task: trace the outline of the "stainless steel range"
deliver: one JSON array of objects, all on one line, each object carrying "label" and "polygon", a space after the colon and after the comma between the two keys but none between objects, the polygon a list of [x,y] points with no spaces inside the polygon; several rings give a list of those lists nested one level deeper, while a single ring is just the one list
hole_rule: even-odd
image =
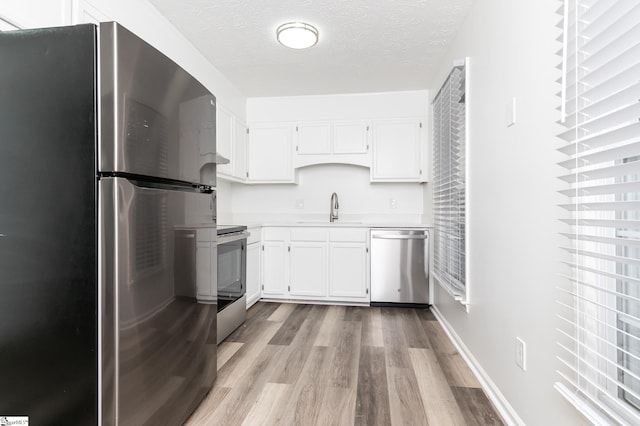
[{"label": "stainless steel range", "polygon": [[250,235],[246,226],[230,225],[217,225],[217,258],[218,262],[217,273],[217,295],[218,299],[217,338],[218,344],[246,320],[246,259],[247,237]]}]

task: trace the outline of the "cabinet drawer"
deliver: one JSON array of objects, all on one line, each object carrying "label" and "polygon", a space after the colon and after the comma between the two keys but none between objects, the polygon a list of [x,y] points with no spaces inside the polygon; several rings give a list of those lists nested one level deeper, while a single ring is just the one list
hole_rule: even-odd
[{"label": "cabinet drawer", "polygon": [[251,227],[253,228],[248,228],[248,232],[250,233],[249,237],[247,239],[247,244],[251,244],[260,242],[261,240],[261,227]]},{"label": "cabinet drawer", "polygon": [[268,228],[263,228],[263,240],[286,240],[288,235],[288,228],[270,227],[266,227]]},{"label": "cabinet drawer", "polygon": [[326,241],[327,237],[327,233],[326,229],[322,228],[291,228],[291,241]]},{"label": "cabinet drawer", "polygon": [[331,229],[329,238],[330,242],[366,242],[368,229],[366,228],[340,228],[338,229]]}]

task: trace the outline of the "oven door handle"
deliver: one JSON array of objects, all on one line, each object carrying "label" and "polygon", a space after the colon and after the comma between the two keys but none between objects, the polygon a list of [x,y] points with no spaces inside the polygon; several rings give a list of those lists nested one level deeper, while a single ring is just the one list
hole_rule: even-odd
[{"label": "oven door handle", "polygon": [[223,235],[221,235],[217,236],[217,245],[220,245],[240,240],[245,239],[251,234],[247,231],[241,231],[243,232],[239,232]]}]

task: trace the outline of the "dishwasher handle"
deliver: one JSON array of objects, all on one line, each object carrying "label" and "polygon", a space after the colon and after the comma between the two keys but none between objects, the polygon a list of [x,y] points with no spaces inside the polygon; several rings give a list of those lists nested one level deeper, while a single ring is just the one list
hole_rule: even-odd
[{"label": "dishwasher handle", "polygon": [[424,240],[428,239],[428,234],[410,235],[401,235],[393,234],[381,235],[373,234],[372,233],[371,238],[378,239],[394,239],[409,240],[413,239],[418,240]]}]

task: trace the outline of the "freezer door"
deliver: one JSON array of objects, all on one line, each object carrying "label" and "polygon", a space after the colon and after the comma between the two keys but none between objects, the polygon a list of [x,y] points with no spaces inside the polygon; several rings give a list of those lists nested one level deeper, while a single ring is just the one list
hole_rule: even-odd
[{"label": "freezer door", "polygon": [[[215,98],[207,89],[171,60],[154,48],[118,24],[112,22],[99,24],[101,132],[99,143],[99,171],[128,173],[191,182],[197,182],[215,186],[215,164],[211,164],[215,157],[216,147],[216,107]],[[205,165],[208,172],[203,176],[200,171]]]},{"label": "freezer door", "polygon": [[[100,210],[102,330],[103,425],[122,424],[182,424],[211,388],[216,375],[216,297],[211,297],[206,304],[198,300],[193,280],[198,274],[193,268],[213,266],[199,264],[193,259],[185,259],[191,252],[185,250],[185,236],[175,231],[192,216],[194,205],[209,206],[215,195],[138,186],[124,178],[101,178],[99,186]],[[208,259],[214,259],[215,251]]]}]

